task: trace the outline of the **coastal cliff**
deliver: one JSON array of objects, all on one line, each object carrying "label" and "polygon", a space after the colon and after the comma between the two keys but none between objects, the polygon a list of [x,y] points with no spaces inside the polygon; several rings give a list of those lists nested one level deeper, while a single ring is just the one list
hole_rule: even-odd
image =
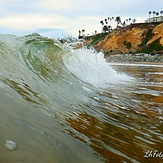
[{"label": "coastal cliff", "polygon": [[85,38],[87,46],[91,45],[98,51],[103,51],[105,55],[105,57],[116,54],[127,54],[132,53],[132,54],[136,53],[159,54],[163,55],[163,23],[154,22],[152,23],[142,23],[132,24],[125,27],[123,27],[116,29],[109,33],[106,33],[98,34],[94,36],[89,36]]}]

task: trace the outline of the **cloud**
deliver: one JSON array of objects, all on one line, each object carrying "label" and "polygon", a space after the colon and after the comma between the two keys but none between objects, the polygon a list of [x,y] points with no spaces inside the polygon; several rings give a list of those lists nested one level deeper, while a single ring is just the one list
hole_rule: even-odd
[{"label": "cloud", "polygon": [[[108,0],[102,0],[104,1],[99,0],[93,1],[95,0],[64,0],[60,1],[50,0],[34,0],[36,1],[30,0],[0,0],[1,13],[0,16],[0,25],[1,29],[11,29],[11,31],[36,31],[40,31],[40,29],[45,29],[44,33],[52,33],[53,28],[54,30],[53,32],[66,33],[65,31],[73,35],[78,35],[78,31],[84,29],[86,30],[86,34],[88,33],[90,34],[96,30],[101,33],[101,26],[99,22],[103,19],[114,16],[114,17],[119,16],[124,20],[124,18],[136,18],[139,22],[144,20],[146,16],[148,19],[148,11],[153,10],[159,11],[159,7],[161,9],[163,3],[162,0],[152,1],[152,3],[149,3],[150,0],[143,0],[145,1],[139,0],[125,0],[121,1],[117,0],[112,1]],[[154,5],[156,8],[152,9]]]},{"label": "cloud", "polygon": [[21,30],[32,31],[37,31],[40,29],[49,29],[49,33],[51,30],[52,29],[61,29],[57,31],[68,31],[66,32],[73,35],[77,35],[78,34],[78,30],[85,29],[88,33],[92,32],[96,30],[100,27],[99,20],[100,22],[101,17],[97,16],[81,16],[72,18],[68,17],[66,17],[54,14],[17,14],[19,15],[8,16],[1,18],[0,17],[0,21],[1,27],[6,28],[16,29]]},{"label": "cloud", "polygon": [[69,33],[71,33],[73,35],[78,34],[78,31],[84,29],[85,29],[87,35],[88,33],[91,34],[93,33],[91,32],[95,32],[96,29],[99,32],[101,32],[100,19],[101,21],[102,17],[96,16],[80,16],[75,19],[77,20],[73,20],[71,23],[71,25],[69,29],[67,29]]},{"label": "cloud", "polygon": [[[14,31],[16,31],[16,28],[21,34],[23,30],[26,32],[28,31],[33,32],[38,32],[41,34],[49,36],[54,36],[60,37],[69,34],[69,35],[78,36],[78,31],[84,29],[85,29],[85,35],[90,34],[90,35],[95,32],[95,29],[97,32],[101,32],[101,29],[100,20],[104,19],[104,17],[98,16],[80,16],[72,18],[68,17],[66,17],[54,14],[21,14],[23,15],[18,15],[8,16],[1,18],[0,17],[0,21],[1,27],[9,29],[9,28]],[[139,18],[138,21],[142,20],[142,18]]]},{"label": "cloud", "polygon": [[45,8],[49,10],[51,9],[56,10],[71,9],[75,7],[77,2],[76,0],[64,0],[60,1],[48,0],[44,1],[46,0],[40,0],[40,3],[38,5],[43,8],[45,9]]},{"label": "cloud", "polygon": [[73,13],[73,14],[77,16],[82,15],[92,15],[94,14],[99,15],[110,14],[110,13],[114,14],[119,12],[120,10],[121,12],[125,9],[128,9],[135,6],[139,5],[140,4],[136,1],[138,0],[125,0],[121,1],[117,0],[112,1],[108,0],[102,0],[104,1],[99,0],[93,1],[95,0],[64,0],[60,1],[48,0],[41,0],[38,6],[42,8],[42,9],[60,12],[61,13],[67,13],[68,15]]},{"label": "cloud", "polygon": [[53,28],[52,29],[46,28],[40,28],[42,29],[38,29],[34,32],[36,32],[46,37],[55,38],[62,38],[68,35],[68,34],[65,30],[61,29],[57,29]]},{"label": "cloud", "polygon": [[14,3],[18,3],[26,1],[24,0],[13,0],[15,1],[11,0],[0,0],[0,3],[4,3],[8,4],[9,2],[9,4]]},{"label": "cloud", "polygon": [[4,17],[0,19],[0,23],[2,27],[7,27],[21,29],[28,29],[43,28],[52,28],[56,27],[58,28],[62,28],[62,24],[63,24],[67,23],[67,19],[64,18],[64,17],[56,15],[52,15],[34,14],[25,14],[23,15],[17,15]]}]

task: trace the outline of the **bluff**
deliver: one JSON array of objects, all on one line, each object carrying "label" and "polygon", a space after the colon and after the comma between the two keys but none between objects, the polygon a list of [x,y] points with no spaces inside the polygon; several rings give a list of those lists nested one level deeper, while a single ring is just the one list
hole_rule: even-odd
[{"label": "bluff", "polygon": [[157,54],[155,53],[163,54],[163,23],[155,22],[151,23],[138,23],[129,25],[125,27],[118,28],[113,30],[109,33],[103,33],[92,36],[89,36],[85,38],[86,42],[87,47],[88,46],[92,45],[97,51],[101,51],[102,50],[104,52],[105,56],[110,55],[116,54],[137,53],[142,53]]}]

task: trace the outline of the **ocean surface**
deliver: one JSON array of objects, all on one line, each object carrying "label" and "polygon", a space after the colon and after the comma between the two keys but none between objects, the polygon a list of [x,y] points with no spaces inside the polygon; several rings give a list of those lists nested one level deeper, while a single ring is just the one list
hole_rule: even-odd
[{"label": "ocean surface", "polygon": [[[19,37],[11,35],[0,35],[0,163],[78,163],[101,163],[105,162],[112,163],[146,163],[163,163],[163,64],[120,64],[106,62],[102,53],[97,53],[92,49],[85,49],[73,50],[69,45],[62,44],[57,40],[46,38],[35,33],[30,35]],[[161,154],[156,157],[151,154],[155,152]]]}]

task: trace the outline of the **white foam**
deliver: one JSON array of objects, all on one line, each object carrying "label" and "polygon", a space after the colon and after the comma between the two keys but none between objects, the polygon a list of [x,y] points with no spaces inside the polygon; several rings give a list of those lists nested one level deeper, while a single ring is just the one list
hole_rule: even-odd
[{"label": "white foam", "polygon": [[100,88],[108,87],[108,86],[110,83],[115,84],[117,83],[131,80],[131,77],[130,77],[125,74],[120,74],[115,71],[103,57],[103,53],[97,53],[93,50],[87,49],[81,49],[77,50],[73,50],[71,55],[66,55],[64,58],[64,63],[70,72],[76,76],[78,78],[83,81],[91,84],[97,87],[102,87]]}]

